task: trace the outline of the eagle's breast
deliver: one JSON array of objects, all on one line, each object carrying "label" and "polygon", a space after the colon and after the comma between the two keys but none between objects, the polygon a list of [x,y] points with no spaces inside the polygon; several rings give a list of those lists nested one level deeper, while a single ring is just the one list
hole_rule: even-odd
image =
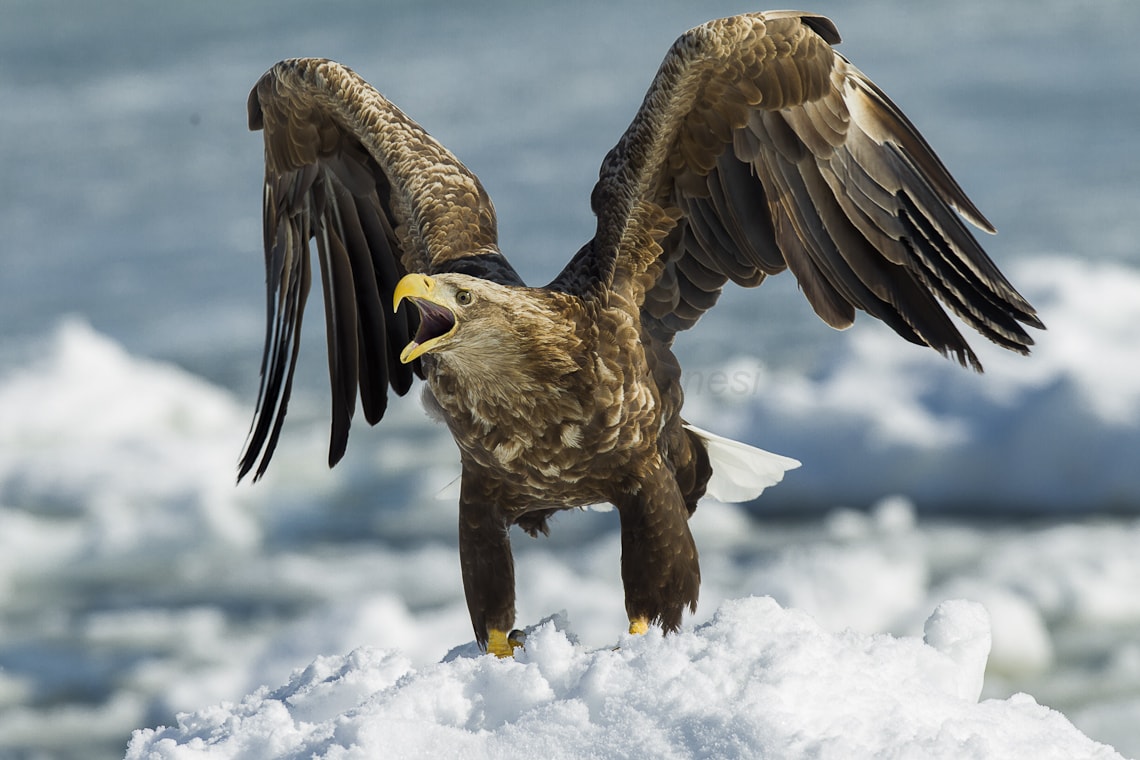
[{"label": "eagle's breast", "polygon": [[573,507],[610,500],[614,488],[624,488],[636,461],[643,460],[656,445],[658,396],[649,374],[635,316],[622,308],[573,312],[576,328],[572,332],[542,331],[531,340],[511,341],[509,350],[516,355],[496,357],[494,366],[511,369],[486,376],[465,371],[440,355],[425,364],[428,382],[424,401],[449,427],[463,455],[465,466],[478,468],[484,476],[496,478],[522,508]]}]

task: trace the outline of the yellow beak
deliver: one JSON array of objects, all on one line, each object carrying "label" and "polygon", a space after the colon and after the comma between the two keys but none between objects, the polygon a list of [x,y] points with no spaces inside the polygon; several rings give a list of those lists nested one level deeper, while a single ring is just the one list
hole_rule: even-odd
[{"label": "yellow beak", "polygon": [[430,299],[436,288],[435,280],[423,274],[414,273],[404,276],[397,284],[393,293],[393,311],[397,310],[401,302],[405,299],[417,298]]},{"label": "yellow beak", "polygon": [[422,274],[415,273],[406,275],[397,284],[393,293],[393,310],[396,310],[404,299],[412,300],[420,312],[420,325],[415,337],[401,352],[400,361],[405,364],[414,360],[434,347],[442,340],[453,334],[457,328],[457,321],[454,311],[440,300],[439,289],[432,278]]}]

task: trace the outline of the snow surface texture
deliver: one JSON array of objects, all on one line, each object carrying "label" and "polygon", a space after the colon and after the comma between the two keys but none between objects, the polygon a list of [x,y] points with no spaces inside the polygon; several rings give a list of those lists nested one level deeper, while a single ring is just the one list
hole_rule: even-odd
[{"label": "snow surface texture", "polygon": [[943,758],[953,760],[1030,758],[1068,760],[1121,758],[1115,751],[1082,735],[1062,715],[1023,695],[977,703],[990,638],[987,612],[975,602],[953,601],[942,604],[928,622],[926,640],[825,632],[809,615],[781,608],[768,597],[727,602],[707,625],[672,636],[624,637],[617,649],[588,650],[576,644],[563,618],[549,621],[529,632],[526,647],[510,662],[464,650],[437,664],[415,668],[399,653],[363,648],[343,657],[322,657],[277,690],[262,689],[236,704],[228,703],[179,716],[178,727],[137,731],[127,753],[127,760],[265,758],[461,757],[466,758]]},{"label": "snow surface texture", "polygon": [[[454,498],[432,499],[457,474],[454,446],[411,397],[394,403],[377,432],[357,424],[346,460],[327,473],[327,384],[320,308],[314,300],[286,433],[268,478],[256,487],[233,488],[233,467],[249,424],[264,328],[260,234],[261,136],[246,131],[245,94],[270,62],[294,55],[329,55],[353,66],[465,160],[496,199],[501,245],[528,282],[548,282],[595,227],[588,200],[601,158],[626,126],[662,54],[683,28],[743,8],[730,0],[521,4],[384,2],[283,0],[180,4],[111,0],[99,3],[21,2],[5,4],[0,41],[0,158],[8,192],[0,206],[0,743],[0,759],[119,760],[134,728],[178,725],[175,716],[287,682],[294,668],[365,645],[403,653],[415,673],[425,673],[471,634],[456,564]],[[981,242],[1049,324],[1031,358],[982,354],[988,373],[978,379],[862,318],[843,335],[824,328],[786,274],[755,291],[729,288],[698,328],[679,337],[691,422],[804,462],[761,498],[758,509],[817,510],[798,523],[758,519],[710,501],[691,521],[702,555],[701,605],[685,630],[704,624],[728,600],[766,595],[814,618],[825,631],[917,637],[942,600],[965,597],[986,605],[993,634],[982,699],[1028,693],[1127,756],[1140,758],[1140,471],[1139,356],[1140,225],[1135,164],[1136,82],[1140,4],[1132,0],[959,0],[953,3],[819,0],[811,7],[838,22],[845,52],[904,108],[1001,235]],[[565,608],[586,651],[611,645],[624,624],[615,514],[560,514],[549,541],[517,537],[520,621],[529,624]],[[984,510],[985,521],[962,520],[962,506]]]},{"label": "snow surface texture", "polygon": [[[331,478],[322,464],[327,432],[324,406],[297,399],[291,436],[278,453],[278,466],[259,488],[233,488],[232,464],[248,425],[248,409],[226,392],[169,364],[139,359],[79,321],[68,321],[31,361],[0,380],[0,753],[34,747],[62,756],[95,740],[120,752],[132,728],[176,724],[172,716],[286,681],[291,670],[320,656],[351,651],[363,643],[402,652],[415,673],[433,672],[448,649],[470,635],[454,548],[454,500],[431,498],[455,476],[454,452],[444,432],[426,422],[413,398],[393,407],[382,435],[360,440]],[[825,631],[917,635],[938,603],[958,596],[984,603],[994,626],[985,690],[993,698],[1024,691],[1068,714],[1082,730],[1140,757],[1135,728],[1140,713],[1140,596],[1140,522],[979,529],[919,521],[912,501],[889,498],[867,515],[844,510],[794,529],[749,521],[741,511],[712,503],[702,506],[692,523],[703,558],[701,607],[687,625],[701,625],[725,601],[760,593],[813,617]],[[1127,413],[1108,419],[1096,414],[1085,364],[1042,342],[1041,384],[1064,392],[1038,393],[1039,386],[990,366],[998,390],[986,391],[961,371],[948,391],[937,373],[900,360],[895,341],[856,340],[836,361],[851,372],[878,366],[877,384],[901,390],[889,402],[936,420],[959,421],[967,440],[938,450],[946,470],[972,471],[976,459],[1001,458],[1007,451],[985,436],[992,392],[1011,420],[1065,419],[1065,433],[1021,440],[1016,454],[1027,462],[1062,460],[1088,474],[1089,498],[1099,498],[1097,467],[1108,461],[1105,478],[1135,503],[1140,487],[1101,439],[1140,449],[1140,432]],[[586,650],[608,646],[623,617],[613,515],[572,514],[559,519],[550,541],[517,540],[520,621],[531,622],[565,607]],[[764,497],[775,498],[799,476],[830,488],[825,503],[842,504],[846,480],[826,473],[853,457],[882,465],[929,455],[919,436],[884,453],[857,399],[831,392],[841,375],[828,382],[807,377],[737,403],[736,413],[777,403],[797,387],[823,392],[802,398],[796,414],[757,432],[758,442],[806,462]],[[1041,302],[1074,345],[1090,342],[1140,302],[1140,281],[1126,270],[1049,260],[1032,269],[1058,296]],[[986,471],[992,490],[1064,481],[1067,473],[1045,467]],[[930,637],[954,657],[970,658],[971,637],[953,634],[959,616],[931,620]],[[1139,394],[1134,372],[1102,378],[1099,399],[1125,402]],[[829,415],[842,435],[802,437],[802,445],[786,446],[801,424]],[[1090,285],[1124,291],[1114,311],[1078,297]],[[716,431],[733,434],[734,418],[707,420],[698,393],[693,417]],[[1055,403],[1088,392],[1087,403]],[[1122,346],[1136,337],[1117,329]]]}]

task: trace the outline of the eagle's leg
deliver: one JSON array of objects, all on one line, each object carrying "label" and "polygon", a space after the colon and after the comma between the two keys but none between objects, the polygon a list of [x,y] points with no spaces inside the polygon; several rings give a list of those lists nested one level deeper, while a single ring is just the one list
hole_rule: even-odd
[{"label": "eagle's leg", "polygon": [[650,623],[659,623],[666,633],[679,629],[685,608],[695,612],[698,597],[700,578],[697,549],[688,526],[689,511],[672,473],[663,464],[658,464],[649,476],[641,480],[638,492],[624,495],[615,502],[621,518],[622,552],[621,564],[630,634],[644,633]]},{"label": "eagle's leg", "polygon": [[459,535],[460,561],[466,599],[476,639],[481,648],[500,657],[510,656],[521,641],[512,631],[515,615],[515,586],[513,561],[509,538],[509,526],[498,508],[487,501],[468,498],[470,490],[465,482],[460,502]]}]

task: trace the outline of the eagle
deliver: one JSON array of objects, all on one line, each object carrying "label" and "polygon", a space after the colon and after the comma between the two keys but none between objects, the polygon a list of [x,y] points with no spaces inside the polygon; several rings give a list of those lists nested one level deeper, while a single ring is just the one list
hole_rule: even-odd
[{"label": "eagle", "polygon": [[950,315],[999,346],[1026,355],[1033,342],[1025,327],[1044,328],[1033,307],[1010,285],[965,224],[995,232],[917,130],[889,97],[834,48],[841,38],[831,19],[810,13],[776,10],[709,21],[682,34],[670,48],[631,123],[602,163],[590,200],[597,229],[552,281],[541,288],[526,285],[498,248],[495,207],[478,179],[449,151],[351,69],[327,59],[282,60],[260,77],[248,99],[249,128],[264,132],[263,234],[267,283],[267,324],[258,397],[238,476],[262,477],[279,440],[292,386],[315,249],[323,295],[331,392],[330,467],[343,457],[357,401],[370,425],[383,418],[390,392],[402,396],[421,378],[425,408],[453,434],[461,463],[458,538],[463,587],[476,641],[484,651],[508,657],[519,644],[510,527],[545,535],[551,515],[562,510],[609,502],[620,515],[621,573],[630,633],[678,630],[685,610],[696,611],[700,577],[697,551],[688,523],[700,499],[727,475],[729,497],[748,500],[798,462],[714,436],[684,421],[680,366],[672,350],[675,335],[694,326],[729,282],[749,288],[788,268],[819,318],[836,329],[850,327],[858,309],[886,323],[899,335],[981,372],[980,362]]}]

